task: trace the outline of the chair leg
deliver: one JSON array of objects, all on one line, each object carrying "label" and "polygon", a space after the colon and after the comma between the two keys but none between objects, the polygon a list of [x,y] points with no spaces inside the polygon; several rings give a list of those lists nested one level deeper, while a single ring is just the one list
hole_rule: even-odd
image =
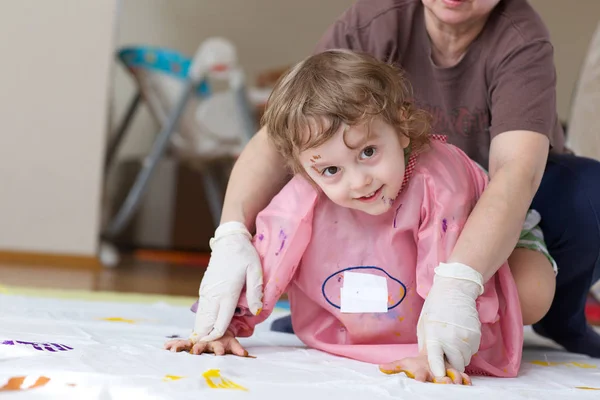
[{"label": "chair leg", "polygon": [[215,165],[209,165],[204,168],[202,172],[204,190],[206,198],[213,221],[215,227],[219,226],[222,211],[223,193],[222,184],[221,186],[217,171],[215,169]]},{"label": "chair leg", "polygon": [[140,171],[124,202],[114,218],[111,222],[102,236],[105,239],[110,240],[117,236],[125,227],[139,206],[142,197],[146,190],[149,181],[158,163],[164,154],[174,131],[176,130],[181,116],[187,105],[189,99],[195,89],[195,85],[192,81],[188,81],[185,86],[173,112],[169,115],[169,119],[154,141],[152,148],[148,156],[144,160]]}]

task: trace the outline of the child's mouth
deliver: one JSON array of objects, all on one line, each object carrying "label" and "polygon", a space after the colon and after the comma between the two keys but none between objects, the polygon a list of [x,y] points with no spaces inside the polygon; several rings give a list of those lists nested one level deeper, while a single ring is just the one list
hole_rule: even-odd
[{"label": "child's mouth", "polygon": [[362,202],[370,202],[375,200],[378,199],[380,194],[381,194],[383,187],[384,186],[381,187],[375,191],[364,196],[358,198],[356,199]]}]

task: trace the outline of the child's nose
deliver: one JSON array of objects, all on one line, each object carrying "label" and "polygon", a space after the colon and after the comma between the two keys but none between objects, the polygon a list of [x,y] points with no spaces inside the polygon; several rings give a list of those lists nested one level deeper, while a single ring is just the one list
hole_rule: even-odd
[{"label": "child's nose", "polygon": [[354,174],[352,181],[352,189],[356,190],[357,189],[361,189],[371,184],[373,179],[372,178],[369,174],[358,171]]}]

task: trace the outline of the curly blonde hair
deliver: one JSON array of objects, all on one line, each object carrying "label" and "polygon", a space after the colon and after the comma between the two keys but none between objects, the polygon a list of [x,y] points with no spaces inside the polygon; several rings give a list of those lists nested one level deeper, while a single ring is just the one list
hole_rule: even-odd
[{"label": "curly blonde hair", "polygon": [[396,129],[398,133],[407,136],[410,140],[411,151],[417,150],[429,143],[430,117],[424,110],[417,108],[411,100],[412,94],[408,83],[400,69],[392,65],[380,61],[369,55],[346,50],[330,50],[309,57],[294,66],[280,78],[270,96],[261,123],[266,127],[270,139],[276,148],[289,163],[294,173],[305,173],[298,159],[300,152],[317,147],[332,138],[343,124],[353,126],[365,123],[369,124],[374,118],[379,118]]}]

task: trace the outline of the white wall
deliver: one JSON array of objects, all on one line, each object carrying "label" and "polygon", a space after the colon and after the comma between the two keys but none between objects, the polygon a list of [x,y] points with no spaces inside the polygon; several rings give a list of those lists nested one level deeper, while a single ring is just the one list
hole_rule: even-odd
[{"label": "white wall", "polygon": [[559,116],[563,121],[569,119],[573,91],[591,39],[600,18],[600,0],[573,0],[569,1],[559,0],[530,0],[530,2],[540,14],[548,27],[555,50],[555,62],[558,76],[557,89],[557,105]]},{"label": "white wall", "polygon": [[0,16],[0,116],[0,250],[64,253],[83,255],[95,255],[98,231],[101,169],[106,130],[109,74],[113,49],[115,1],[103,0],[56,0],[48,1],[28,0],[10,1],[3,1]]}]

